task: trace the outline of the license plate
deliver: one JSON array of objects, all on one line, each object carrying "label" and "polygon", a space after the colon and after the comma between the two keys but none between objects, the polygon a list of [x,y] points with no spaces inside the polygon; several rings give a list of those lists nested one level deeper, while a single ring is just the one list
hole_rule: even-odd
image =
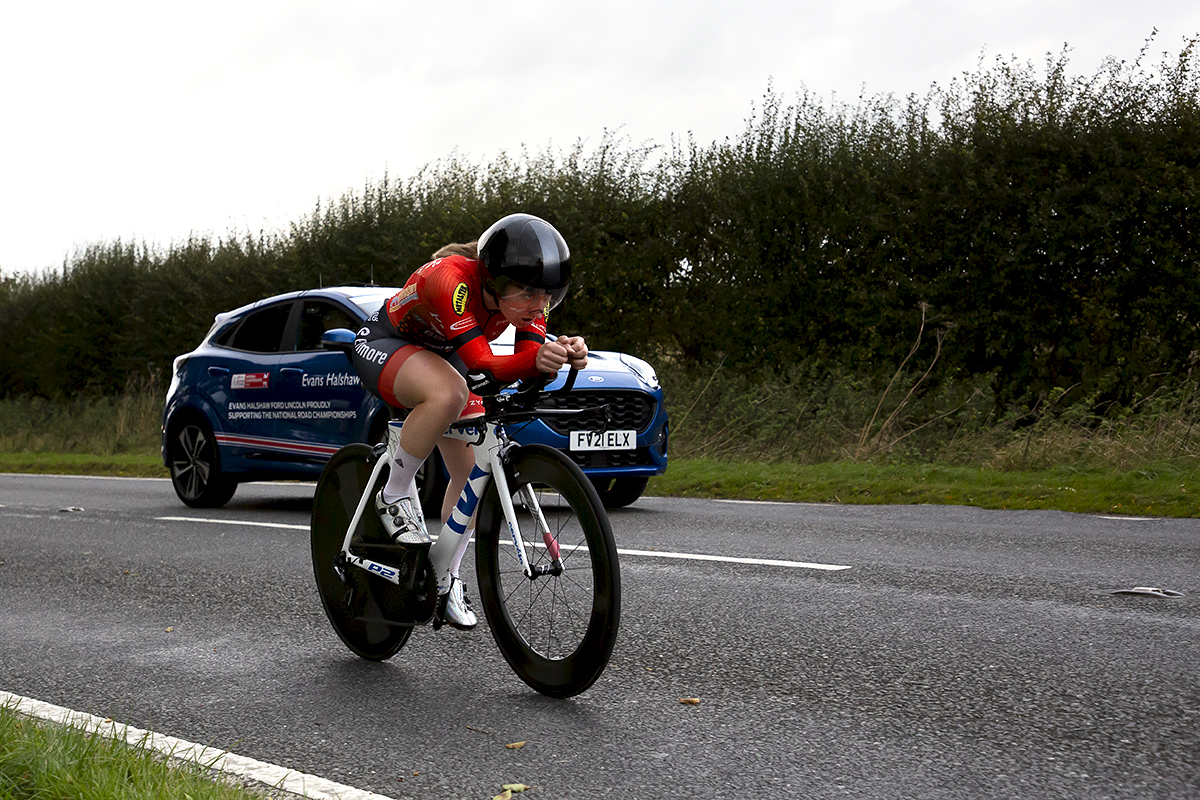
[{"label": "license plate", "polygon": [[578,431],[570,432],[570,451],[619,450],[629,450],[636,449],[636,430],[609,430],[600,432]]}]

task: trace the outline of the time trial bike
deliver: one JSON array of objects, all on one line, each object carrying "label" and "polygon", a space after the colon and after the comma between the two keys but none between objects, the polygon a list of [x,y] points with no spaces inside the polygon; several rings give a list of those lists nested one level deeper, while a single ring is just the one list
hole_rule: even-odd
[{"label": "time trial bike", "polygon": [[[519,445],[509,438],[508,429],[541,416],[599,417],[601,427],[607,426],[607,407],[546,408],[550,395],[569,392],[577,371],[571,370],[561,389],[545,392],[545,380],[519,385],[516,391],[484,398],[484,415],[454,423],[446,435],[470,443],[476,462],[456,507],[465,520],[476,514],[475,561],[482,606],[496,645],[517,675],[535,690],[553,697],[570,697],[584,691],[598,679],[611,657],[619,626],[621,592],[617,550],[606,511],[594,487],[578,466],[560,451],[540,444]],[[388,660],[404,646],[416,626],[441,623],[436,577],[428,559],[430,544],[408,545],[392,542],[374,511],[373,497],[386,481],[389,457],[398,445],[402,420],[390,421],[387,441],[374,446],[358,443],[342,447],[325,466],[315,491],[311,524],[311,551],[316,583],[326,615],[343,643],[358,656],[372,660]]]}]

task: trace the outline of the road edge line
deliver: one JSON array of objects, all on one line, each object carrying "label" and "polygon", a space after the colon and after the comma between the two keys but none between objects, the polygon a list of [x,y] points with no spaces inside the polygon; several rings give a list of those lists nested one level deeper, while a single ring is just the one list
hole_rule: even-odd
[{"label": "road edge line", "polygon": [[393,800],[386,796],[343,785],[323,778],[243,756],[126,725],[96,716],[0,690],[0,704],[14,708],[18,713],[60,725],[70,726],[126,742],[133,746],[146,746],[167,757],[195,763],[203,767],[248,780],[266,787],[313,800]]}]

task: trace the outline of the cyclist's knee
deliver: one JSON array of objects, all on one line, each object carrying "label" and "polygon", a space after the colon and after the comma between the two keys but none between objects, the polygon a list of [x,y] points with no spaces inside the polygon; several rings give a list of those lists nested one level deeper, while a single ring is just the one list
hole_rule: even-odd
[{"label": "cyclist's knee", "polygon": [[436,385],[428,386],[426,390],[427,394],[427,401],[444,411],[447,416],[457,420],[469,400],[470,395],[466,382],[456,371],[452,377],[448,376]]}]

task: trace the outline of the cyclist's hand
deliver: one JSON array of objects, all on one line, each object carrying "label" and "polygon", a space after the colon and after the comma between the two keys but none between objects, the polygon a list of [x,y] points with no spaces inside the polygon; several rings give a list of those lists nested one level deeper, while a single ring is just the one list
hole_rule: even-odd
[{"label": "cyclist's hand", "polygon": [[540,346],[535,361],[535,365],[540,372],[552,374],[557,372],[561,367],[567,363],[571,353],[569,348],[560,341],[548,341]]},{"label": "cyclist's hand", "polygon": [[588,361],[587,357],[589,352],[585,342],[581,336],[559,338],[558,342],[563,344],[571,351],[566,362],[573,368],[578,369],[582,369],[586,367]]}]

